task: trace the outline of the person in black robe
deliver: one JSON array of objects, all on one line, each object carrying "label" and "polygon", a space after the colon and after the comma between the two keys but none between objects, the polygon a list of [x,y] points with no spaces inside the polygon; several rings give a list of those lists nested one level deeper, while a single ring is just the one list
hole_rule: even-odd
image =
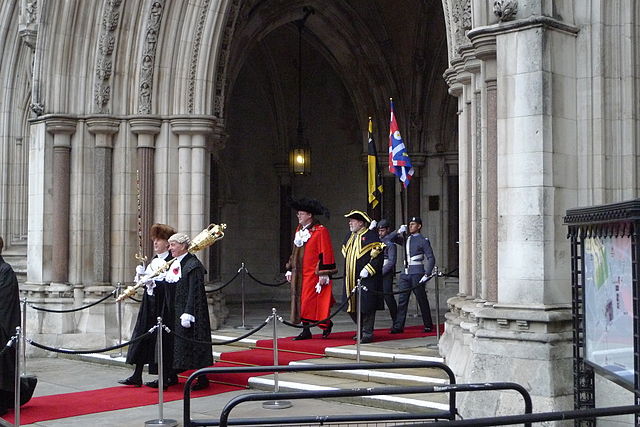
[{"label": "person in black robe", "polygon": [[[173,310],[173,297],[175,285],[164,281],[162,273],[154,279],[146,281],[144,287],[145,288],[135,326],[132,335],[133,339],[145,334],[157,323],[157,317],[162,317],[164,325],[172,325],[174,315]],[[127,355],[126,362],[136,366],[133,373],[130,377],[117,381],[121,384],[139,387],[142,385],[142,374],[145,363],[149,365],[149,373],[157,375],[158,371],[156,362],[157,356],[156,346],[157,334],[154,334],[142,340],[129,345]],[[137,266],[135,281],[137,282],[146,276],[151,276],[159,267],[173,258],[169,250],[169,237],[175,233],[175,229],[165,224],[153,224],[150,230],[150,236],[153,243],[155,255],[146,268],[141,265]],[[172,335],[163,334],[163,350],[164,386],[167,387],[177,383],[177,377],[172,369],[173,344]],[[158,387],[158,379],[144,383],[145,385],[156,388]]]},{"label": "person in black robe", "polygon": [[[174,308],[175,312],[173,330],[176,334],[174,342],[174,368],[179,372],[211,366],[213,362],[211,343],[211,336],[210,321],[207,298],[204,285],[205,268],[196,256],[187,251],[191,242],[188,235],[181,233],[177,233],[169,238],[170,249],[175,259],[167,273],[166,280],[175,281],[175,291]],[[204,376],[200,376],[193,385],[194,390],[202,389],[208,387],[208,379]],[[179,338],[184,337],[191,340],[204,342],[198,343]]]},{"label": "person in black robe", "polygon": [[[7,413],[9,408],[14,408],[15,372],[16,353],[14,345],[6,349],[6,345],[16,333],[16,327],[20,326],[21,320],[19,289],[17,278],[11,266],[5,262],[1,254],[4,246],[4,241],[0,236],[0,351],[4,351],[0,357],[0,415]],[[21,384],[20,395],[20,405],[24,404],[30,400],[37,382],[36,377],[22,377],[20,380]]]},{"label": "person in black robe", "polygon": [[[349,226],[350,232],[343,241],[342,252],[345,259],[344,282],[344,291],[343,298],[350,298],[347,307],[347,311],[353,321],[357,323],[357,311],[361,311],[361,343],[372,343],[376,310],[384,310],[382,272],[384,259],[381,254],[384,247],[376,231],[368,229],[371,220],[365,212],[353,210],[344,216],[349,219]],[[351,293],[356,286],[359,278],[363,287],[361,291],[361,303],[362,307],[358,308],[357,292]]]}]

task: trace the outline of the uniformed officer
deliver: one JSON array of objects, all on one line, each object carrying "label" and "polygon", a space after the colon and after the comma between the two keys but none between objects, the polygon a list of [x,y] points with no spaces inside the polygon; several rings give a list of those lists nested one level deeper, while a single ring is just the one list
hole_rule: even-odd
[{"label": "uniformed officer", "polygon": [[378,234],[380,239],[385,245],[383,253],[384,259],[382,274],[384,296],[384,300],[387,306],[392,322],[395,322],[397,314],[397,303],[394,295],[393,294],[393,284],[395,276],[395,271],[397,256],[397,249],[396,244],[392,241],[390,232],[392,229],[390,222],[386,219],[381,219],[377,224]]},{"label": "uniformed officer", "polygon": [[425,289],[425,285],[435,265],[435,258],[429,240],[421,235],[422,221],[420,217],[411,217],[408,228],[409,233],[405,242],[405,234],[408,226],[404,225],[390,235],[392,241],[404,246],[405,265],[399,279],[398,285],[399,291],[408,290],[399,295],[397,315],[390,333],[403,333],[410,296],[409,289],[414,288],[413,292],[416,297],[421,313],[425,332],[430,332],[433,326],[430,308]]}]

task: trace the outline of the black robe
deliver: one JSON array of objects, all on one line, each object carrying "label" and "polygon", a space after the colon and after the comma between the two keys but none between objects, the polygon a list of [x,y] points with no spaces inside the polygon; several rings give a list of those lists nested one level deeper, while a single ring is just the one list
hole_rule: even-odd
[{"label": "black robe", "polygon": [[[344,274],[343,301],[348,297],[352,288],[356,286],[361,270],[366,267],[369,272],[369,276],[361,280],[361,284],[368,289],[362,291],[362,313],[368,313],[384,309],[384,305],[382,277],[382,270],[384,257],[381,252],[376,256],[372,258],[372,250],[380,245],[380,240],[376,231],[363,229],[355,233],[349,233],[343,242],[342,253],[345,259]],[[351,298],[346,310],[351,313],[355,313],[357,304],[357,291]]]},{"label": "black robe", "polygon": [[[21,321],[19,293],[18,281],[14,272],[10,265],[0,256],[0,349],[4,348],[10,338],[16,334],[16,327],[20,326]],[[14,389],[15,361],[15,346],[8,349],[0,358],[0,390],[13,393]]]},{"label": "black robe", "polygon": [[[175,289],[175,284],[164,282],[166,281],[157,281],[154,290],[154,294],[149,296],[145,289],[143,295],[138,315],[134,329],[132,333],[132,339],[140,336],[144,334],[157,324],[157,317],[162,317],[164,324],[171,328],[173,324],[174,314],[173,308]],[[130,364],[149,364],[149,374],[157,374],[157,366],[156,362],[157,356],[156,346],[157,336],[157,330],[154,334],[142,340],[129,345],[126,362]],[[172,366],[173,348],[173,336],[165,332],[163,335],[163,365],[165,369]],[[173,257],[169,254],[165,261],[170,261]]]},{"label": "black robe", "polygon": [[[195,255],[188,252],[181,261],[181,278],[175,284],[175,313],[173,330],[179,335],[194,340],[203,341],[210,344],[198,344],[176,337],[174,348],[174,368],[180,371],[203,368],[213,364],[210,321],[207,298],[204,285],[204,277],[205,271],[204,267]],[[192,323],[190,328],[182,328],[180,316],[185,313],[195,316],[195,323]]]},{"label": "black robe", "polygon": [[[16,326],[20,326],[21,320],[19,292],[18,282],[15,273],[9,264],[0,255],[0,349],[4,349],[10,338],[16,334]],[[0,413],[4,413],[5,409],[14,407],[14,393],[16,352],[15,346],[8,348],[0,358]],[[37,378],[33,376],[23,376],[19,379],[21,383],[20,398],[20,405],[24,404],[30,400],[37,383]]]}]

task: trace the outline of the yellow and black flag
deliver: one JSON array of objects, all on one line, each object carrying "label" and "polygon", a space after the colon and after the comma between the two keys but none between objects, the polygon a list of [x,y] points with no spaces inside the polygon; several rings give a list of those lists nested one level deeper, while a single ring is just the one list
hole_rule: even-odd
[{"label": "yellow and black flag", "polygon": [[383,188],[381,175],[378,169],[377,154],[376,148],[372,133],[373,130],[371,118],[369,116],[368,133],[368,202],[372,210],[378,205],[381,200]]}]

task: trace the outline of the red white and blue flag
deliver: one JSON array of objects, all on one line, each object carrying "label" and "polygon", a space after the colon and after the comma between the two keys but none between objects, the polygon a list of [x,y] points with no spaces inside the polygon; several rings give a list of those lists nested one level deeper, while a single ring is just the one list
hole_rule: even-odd
[{"label": "red white and blue flag", "polygon": [[393,101],[391,101],[390,131],[389,132],[389,171],[397,176],[403,184],[405,188],[408,187],[410,181],[414,173],[412,165],[402,138],[398,126],[395,116],[394,111]]}]

